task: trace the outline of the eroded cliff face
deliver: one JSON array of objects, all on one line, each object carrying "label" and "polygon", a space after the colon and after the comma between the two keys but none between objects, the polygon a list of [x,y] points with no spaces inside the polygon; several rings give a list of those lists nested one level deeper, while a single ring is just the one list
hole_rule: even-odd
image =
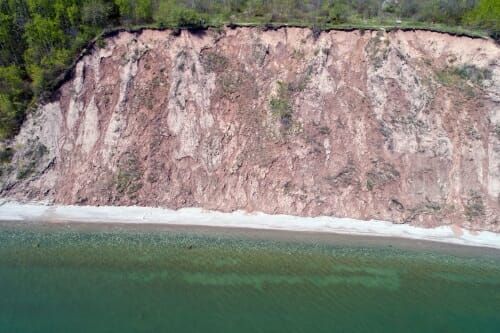
[{"label": "eroded cliff face", "polygon": [[255,28],[240,28],[221,32],[211,31],[195,34],[184,31],[177,36],[168,31],[145,31],[139,34],[122,33],[106,40],[106,46],[88,55],[76,66],[73,79],[64,84],[52,102],[43,106],[27,120],[15,143],[16,154],[10,167],[3,167],[1,196],[24,200],[45,200],[61,204],[158,206],[172,208],[194,206],[226,211],[239,209],[299,215],[328,215],[366,219],[378,219],[429,226],[455,223],[469,228],[500,231],[500,48],[491,41],[427,32],[324,32],[315,40],[309,29],[285,28],[266,32]]}]

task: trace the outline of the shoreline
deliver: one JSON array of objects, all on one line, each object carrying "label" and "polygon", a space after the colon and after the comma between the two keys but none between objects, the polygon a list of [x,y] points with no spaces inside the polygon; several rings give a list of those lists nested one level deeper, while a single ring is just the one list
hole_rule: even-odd
[{"label": "shoreline", "polygon": [[125,207],[119,206],[73,206],[49,205],[42,203],[21,203],[13,201],[0,201],[0,221],[11,222],[85,223],[92,224],[118,224],[188,226],[194,226],[285,231],[330,234],[396,238],[428,241],[460,245],[500,249],[500,234],[487,231],[474,232],[455,226],[442,226],[434,228],[426,228],[375,220],[366,221],[347,218],[339,218],[326,216],[314,217],[302,217],[287,215],[273,215],[261,213],[249,213],[242,211],[227,213],[196,208],[184,208],[177,210],[132,206]]}]

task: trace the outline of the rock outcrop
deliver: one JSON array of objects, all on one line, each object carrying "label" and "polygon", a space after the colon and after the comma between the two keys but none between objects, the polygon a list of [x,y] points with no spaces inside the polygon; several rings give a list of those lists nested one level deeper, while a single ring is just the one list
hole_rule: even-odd
[{"label": "rock outcrop", "polygon": [[194,206],[225,211],[243,210],[300,215],[330,215],[363,219],[377,219],[428,226],[456,224],[473,229],[500,231],[500,48],[492,41],[421,31],[385,31],[324,32],[317,38],[308,29],[292,28],[264,31],[254,28],[211,30],[195,33],[146,30],[136,34],[123,32],[106,40],[106,45],[83,58],[75,68],[73,77],[60,88],[51,101],[29,116],[13,145],[16,152],[11,164],[2,168],[1,196],[21,200],[44,200],[61,204],[158,206],[172,208]]}]

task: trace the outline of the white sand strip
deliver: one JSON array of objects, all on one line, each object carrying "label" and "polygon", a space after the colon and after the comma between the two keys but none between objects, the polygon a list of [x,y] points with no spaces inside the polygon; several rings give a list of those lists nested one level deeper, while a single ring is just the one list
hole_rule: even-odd
[{"label": "white sand strip", "polygon": [[248,213],[241,211],[226,213],[205,210],[198,208],[187,208],[176,210],[143,207],[71,206],[51,206],[38,203],[25,204],[4,201],[0,203],[0,221],[59,222],[147,224],[186,225],[206,226],[230,228],[245,228],[275,230],[300,231],[372,236],[395,237],[443,242],[464,245],[496,248],[500,249],[500,234],[491,232],[473,232],[455,227],[445,226],[434,228],[424,228],[375,220],[365,221],[346,218],[324,217],[301,217],[285,215],[272,215],[261,213]]}]

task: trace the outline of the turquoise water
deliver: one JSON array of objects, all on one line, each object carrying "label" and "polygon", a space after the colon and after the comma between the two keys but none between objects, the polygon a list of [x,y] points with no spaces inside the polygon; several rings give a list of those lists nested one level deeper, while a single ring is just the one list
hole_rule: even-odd
[{"label": "turquoise water", "polygon": [[371,240],[333,236],[212,230],[146,228],[107,226],[98,227],[60,225],[0,224],[0,332],[371,332],[500,332],[500,251],[468,249],[392,240]]}]

